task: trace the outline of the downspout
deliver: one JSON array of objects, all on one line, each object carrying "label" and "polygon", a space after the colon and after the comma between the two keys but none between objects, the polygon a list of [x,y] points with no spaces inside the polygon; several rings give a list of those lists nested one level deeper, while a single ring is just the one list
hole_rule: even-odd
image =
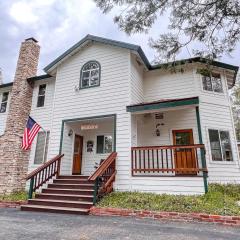
[{"label": "downspout", "polygon": [[[196,106],[196,114],[197,122],[198,132],[199,140],[199,144],[203,144],[202,136],[201,125],[200,119],[199,106]],[[208,175],[206,171],[203,171],[203,175],[204,189],[206,194],[208,191],[208,184],[207,179]],[[205,151],[204,149],[201,149],[201,156],[202,168],[205,169],[207,168],[206,164]]]}]

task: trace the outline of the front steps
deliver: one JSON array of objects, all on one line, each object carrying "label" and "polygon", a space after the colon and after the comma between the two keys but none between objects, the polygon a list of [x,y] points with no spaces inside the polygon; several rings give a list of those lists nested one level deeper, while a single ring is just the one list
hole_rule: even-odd
[{"label": "front steps", "polygon": [[20,210],[27,211],[50,212],[59,213],[79,214],[84,215],[88,214],[90,209],[93,205],[93,201],[94,183],[87,180],[88,176],[79,175],[67,176],[62,175],[52,181],[54,182],[50,184],[49,183],[47,188],[43,189],[41,193],[36,193],[35,198],[33,199],[29,199],[27,205],[22,205]]}]

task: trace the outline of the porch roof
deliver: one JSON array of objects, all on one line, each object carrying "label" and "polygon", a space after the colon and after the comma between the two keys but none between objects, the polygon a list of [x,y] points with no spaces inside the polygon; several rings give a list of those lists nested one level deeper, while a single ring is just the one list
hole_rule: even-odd
[{"label": "porch roof", "polygon": [[149,102],[145,102],[137,104],[126,106],[127,112],[136,112],[150,110],[155,110],[164,108],[168,108],[181,106],[194,105],[199,104],[199,97],[190,97],[192,98],[188,98],[170,99],[162,99],[157,101]]}]

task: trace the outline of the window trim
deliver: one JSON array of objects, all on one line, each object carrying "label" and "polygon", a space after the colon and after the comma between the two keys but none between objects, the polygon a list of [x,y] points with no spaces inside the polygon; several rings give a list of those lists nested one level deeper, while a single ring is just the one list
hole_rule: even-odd
[{"label": "window trim", "polygon": [[46,132],[48,135],[48,143],[47,152],[46,150],[46,146],[44,147],[44,151],[45,151],[43,156],[45,157],[46,155],[46,159],[45,159],[41,159],[43,160],[42,163],[35,163],[35,161],[37,146],[38,134],[41,133],[46,133],[43,131],[39,131],[37,135],[36,134],[35,147],[33,159],[33,165],[37,165],[38,166],[43,164],[47,161],[48,157],[49,148],[50,136],[50,130],[46,130]]},{"label": "window trim", "polygon": [[[38,85],[38,91],[37,96],[36,109],[41,109],[45,107],[46,99],[47,84],[48,83],[42,83]],[[38,106],[38,102],[39,96],[44,96],[44,105],[42,106]],[[39,95],[39,90],[41,85],[42,87],[42,85],[46,85],[45,90],[45,94],[43,95]]]},{"label": "window trim", "polygon": [[[6,114],[8,110],[8,105],[10,92],[8,91],[4,91],[6,92],[2,92],[1,97],[0,109],[1,111],[1,107],[3,103],[6,103],[6,110],[4,112],[0,112],[0,114]],[[3,95],[7,93],[8,94],[7,99],[6,101],[3,101]]]},{"label": "window trim", "polygon": [[[223,81],[222,75],[221,73],[213,72],[213,74],[218,74],[220,75],[220,79],[222,88],[222,92],[217,92],[213,90],[212,91],[208,90],[205,90],[204,88],[203,81],[203,77],[207,75],[200,74],[201,84],[201,90],[205,93],[218,95],[222,96],[226,94],[225,93]],[[212,73],[210,76],[211,82],[211,86],[212,84]]]},{"label": "window trim", "polygon": [[[207,128],[207,133],[208,139],[207,137],[209,149],[210,161],[212,163],[216,164],[220,164],[235,165],[235,160],[233,152],[234,152],[233,149],[233,145],[231,139],[231,133],[229,129],[216,128],[212,127],[214,128],[209,127],[211,128]],[[214,130],[218,131],[218,136],[220,141],[220,145],[222,158],[224,160],[219,161],[215,160],[212,159],[212,152],[210,139],[209,130]],[[221,131],[224,131],[229,133],[230,142],[232,154],[232,161],[228,161],[224,159],[223,158],[223,154],[221,141],[220,134]]]},{"label": "window trim", "polygon": [[[98,87],[100,86],[101,76],[101,67],[100,63],[96,60],[91,60],[87,62],[81,67],[80,74],[79,89],[81,90],[91,88]],[[99,80],[97,85],[88,86],[86,87],[82,87],[82,74],[84,67],[88,64],[93,62],[93,63],[97,63],[99,67]]]},{"label": "window trim", "polygon": [[106,152],[98,153],[97,150],[97,140],[98,136],[103,136],[103,141],[104,139],[103,146],[103,151],[105,151],[105,137],[110,136],[112,137],[112,151],[111,152],[115,151],[114,150],[114,145],[113,141],[114,143],[113,136],[110,134],[98,134],[100,135],[96,135],[96,153],[97,155],[106,154],[111,154]]}]

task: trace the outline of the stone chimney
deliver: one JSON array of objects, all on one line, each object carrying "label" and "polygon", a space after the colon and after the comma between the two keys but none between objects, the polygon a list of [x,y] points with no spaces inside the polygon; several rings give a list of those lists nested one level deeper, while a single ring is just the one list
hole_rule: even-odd
[{"label": "stone chimney", "polygon": [[0,193],[10,193],[14,191],[19,191],[24,189],[26,183],[25,178],[27,171],[29,156],[29,151],[23,151],[21,148],[22,137],[28,116],[31,110],[33,87],[28,83],[27,78],[32,77],[36,75],[40,50],[40,47],[34,38],[27,38],[21,45],[12,89],[5,131],[4,135],[0,137]]}]

